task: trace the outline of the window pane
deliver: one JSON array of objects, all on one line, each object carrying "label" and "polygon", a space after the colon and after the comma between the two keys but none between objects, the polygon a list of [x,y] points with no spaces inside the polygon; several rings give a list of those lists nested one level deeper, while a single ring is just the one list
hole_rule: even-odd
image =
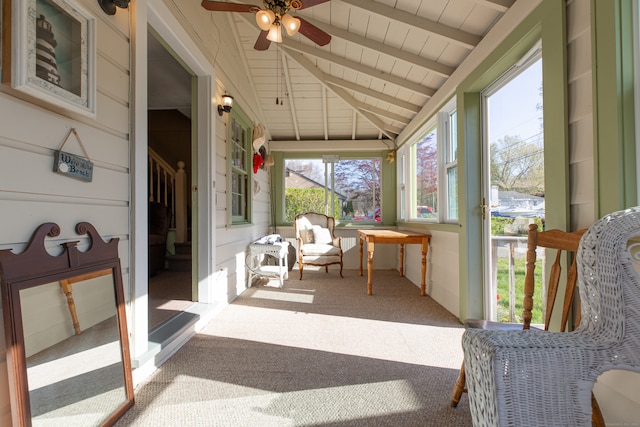
[{"label": "window pane", "polygon": [[232,116],[230,119],[230,145],[229,150],[230,188],[230,199],[232,223],[244,223],[249,221],[249,200],[248,195],[250,174],[248,170],[249,161],[248,156],[249,152],[247,147],[250,142],[248,137],[249,133],[250,125]]},{"label": "window pane", "polygon": [[342,209],[340,218],[346,220],[381,221],[381,194],[380,187],[381,181],[380,176],[381,170],[380,166],[381,158],[376,159],[350,160],[340,160],[335,166],[335,181],[336,189],[335,193],[340,202]]},{"label": "window pane", "polygon": [[325,204],[325,188],[324,184],[325,180],[324,173],[325,166],[320,159],[285,159],[285,222],[293,222],[296,215],[307,212],[326,213]]},{"label": "window pane", "polygon": [[245,193],[246,195],[247,180],[246,175],[236,172],[232,172],[232,216],[238,216],[245,217],[246,209],[246,200]]},{"label": "window pane", "polygon": [[415,195],[414,193],[416,210],[415,215],[419,218],[437,218],[438,206],[438,201],[437,197],[438,185],[437,150],[437,129],[434,128],[420,139],[415,145],[416,178]]},{"label": "window pane", "polygon": [[450,139],[448,142],[448,146],[446,163],[450,163],[457,160],[457,116],[456,111],[450,114],[449,126],[450,132]]},{"label": "window pane", "polygon": [[449,213],[449,219],[454,220],[458,220],[458,205],[457,201],[458,189],[458,182],[457,165],[456,167],[452,167],[447,170],[448,201]]},{"label": "window pane", "polygon": [[[285,159],[285,221],[292,222],[297,214],[308,212],[314,212],[323,213],[344,220],[381,221],[381,166],[381,158],[374,159],[343,159],[336,163],[330,163],[324,164],[321,159]],[[335,190],[331,188],[331,182],[335,182]],[[328,172],[325,178],[325,166]]]}]

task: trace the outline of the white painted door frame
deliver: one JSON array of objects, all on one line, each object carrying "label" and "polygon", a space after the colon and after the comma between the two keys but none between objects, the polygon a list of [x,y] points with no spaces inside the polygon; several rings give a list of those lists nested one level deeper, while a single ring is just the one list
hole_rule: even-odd
[{"label": "white painted door frame", "polygon": [[215,253],[215,232],[212,219],[215,212],[215,195],[213,185],[215,174],[215,150],[212,145],[215,122],[213,114],[215,110],[213,93],[215,89],[212,83],[215,79],[214,69],[161,0],[150,0],[146,2],[137,2],[134,7],[131,39],[132,47],[133,108],[132,131],[132,212],[131,235],[132,245],[131,276],[135,308],[132,312],[132,351],[135,358],[148,350],[148,278],[147,261],[148,253],[147,240],[147,207],[148,203],[147,184],[148,165],[147,160],[148,135],[147,120],[147,41],[148,25],[153,28],[179,57],[195,76],[197,89],[193,120],[196,120],[198,169],[197,184],[197,226],[199,237],[197,245],[197,260],[198,302],[213,303],[214,272],[216,264]]}]

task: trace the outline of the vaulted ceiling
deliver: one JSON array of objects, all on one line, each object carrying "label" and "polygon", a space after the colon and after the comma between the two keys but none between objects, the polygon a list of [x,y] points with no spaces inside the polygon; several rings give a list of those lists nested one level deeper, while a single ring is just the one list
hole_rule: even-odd
[{"label": "vaulted ceiling", "polygon": [[[257,108],[269,139],[273,141],[305,141],[382,140],[389,146],[447,80],[516,0],[324,0],[307,0],[312,6],[288,12],[331,35],[331,42],[321,47],[299,33],[291,37],[284,34],[282,43],[273,43],[265,50],[256,50],[254,46],[261,31],[256,22],[254,13],[208,11],[203,9],[203,13],[226,14],[233,28],[240,50],[240,59],[247,69],[259,104]],[[265,7],[260,0],[234,1],[227,2]],[[150,62],[156,57],[150,49]],[[157,77],[150,76],[150,87]]]},{"label": "vaulted ceiling", "polygon": [[[450,76],[514,2],[509,0],[330,0],[292,13],[331,35],[331,42],[324,46],[319,46],[300,34],[290,37],[284,34],[282,43],[272,43],[266,51],[253,49],[260,32],[253,13],[209,12],[230,14],[242,47],[240,54],[250,73],[270,139],[276,141],[394,139]],[[260,2],[247,1],[261,7]]]}]

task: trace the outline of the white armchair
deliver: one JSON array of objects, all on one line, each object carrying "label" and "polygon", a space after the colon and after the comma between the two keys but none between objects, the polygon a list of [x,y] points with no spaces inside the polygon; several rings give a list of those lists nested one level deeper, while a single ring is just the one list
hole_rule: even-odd
[{"label": "white armchair", "polygon": [[470,406],[474,426],[511,426],[515,425],[564,426],[591,426],[592,388],[598,376],[607,370],[618,369],[640,372],[640,275],[633,265],[628,245],[629,239],[640,235],[640,207],[607,215],[592,226],[582,238],[578,254],[578,284],[582,307],[580,326],[573,332],[561,332],[499,331],[468,329],[464,332],[462,341]]},{"label": "white armchair", "polygon": [[340,277],[342,278],[343,261],[342,260],[343,252],[341,248],[341,238],[334,235],[335,219],[331,217],[321,214],[308,212],[304,214],[300,214],[295,217],[294,224],[297,247],[297,256],[301,281],[303,274],[304,265],[324,266],[327,273],[329,265],[340,264]]}]

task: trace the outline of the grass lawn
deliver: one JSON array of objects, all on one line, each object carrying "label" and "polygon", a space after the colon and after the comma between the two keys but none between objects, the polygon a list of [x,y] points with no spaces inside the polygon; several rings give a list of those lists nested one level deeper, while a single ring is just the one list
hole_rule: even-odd
[{"label": "grass lawn", "polygon": [[[509,267],[508,258],[504,257],[499,257],[497,262],[498,264],[497,309],[497,320],[501,322],[510,322],[509,315]],[[513,322],[522,323],[522,318],[524,292],[525,266],[526,261],[525,257],[516,257],[515,261],[515,318]],[[542,294],[541,290],[542,276],[542,260],[537,258],[535,272],[535,290],[533,299],[532,324],[544,324],[542,310]]]}]

